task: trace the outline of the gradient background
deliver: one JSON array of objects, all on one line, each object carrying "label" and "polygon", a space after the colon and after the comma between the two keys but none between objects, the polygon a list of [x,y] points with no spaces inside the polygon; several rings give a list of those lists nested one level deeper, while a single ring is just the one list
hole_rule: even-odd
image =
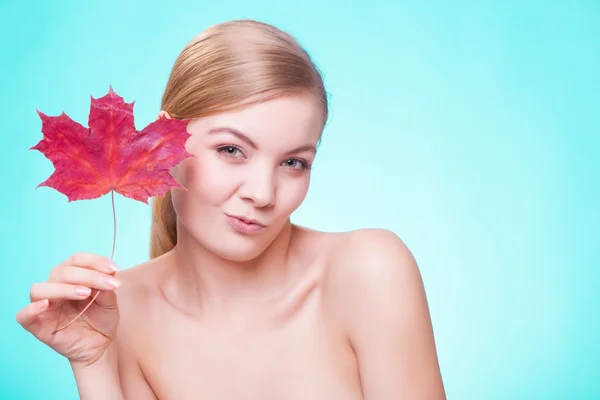
[{"label": "gradient background", "polygon": [[[592,1],[536,1],[372,2],[262,1],[99,1],[23,2],[0,0],[1,79],[1,155],[3,227],[2,244],[4,283],[0,305],[0,399],[74,399],[78,396],[68,363],[20,327],[13,316],[27,303],[30,283],[46,279],[49,270],[76,250],[110,255],[113,225],[110,197],[67,203],[66,197],[50,188],[33,189],[53,172],[52,164],[39,152],[26,150],[43,138],[36,108],[51,116],[64,112],[86,126],[91,97],[105,96],[109,85],[127,101],[135,101],[136,127],[141,128],[155,119],[172,63],[185,44],[206,27],[230,19],[251,18],[269,22],[297,37],[322,71],[331,99],[331,121],[327,127],[307,200],[292,218],[296,223],[327,231],[379,226],[393,230],[408,244],[420,265],[429,300],[448,399],[600,399],[600,311],[600,194],[598,175],[600,168],[600,3]],[[118,228],[115,260],[124,269],[148,259],[150,206],[116,196]]]}]

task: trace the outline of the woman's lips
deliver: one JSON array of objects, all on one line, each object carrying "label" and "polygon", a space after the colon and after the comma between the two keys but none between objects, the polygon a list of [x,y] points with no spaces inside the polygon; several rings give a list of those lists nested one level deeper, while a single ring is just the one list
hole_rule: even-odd
[{"label": "woman's lips", "polygon": [[239,232],[244,233],[256,233],[260,231],[266,227],[256,222],[247,222],[241,217],[234,216],[226,214],[225,213],[227,221],[232,228]]}]

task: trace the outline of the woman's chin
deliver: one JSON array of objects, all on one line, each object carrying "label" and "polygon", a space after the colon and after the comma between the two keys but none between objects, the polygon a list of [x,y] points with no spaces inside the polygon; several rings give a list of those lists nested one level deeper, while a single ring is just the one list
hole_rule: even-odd
[{"label": "woman's chin", "polygon": [[212,252],[224,259],[234,262],[245,262],[253,260],[262,254],[268,246],[270,244],[263,240],[259,240],[256,237],[252,238],[236,238],[222,241],[213,245]]},{"label": "woman's chin", "polygon": [[252,249],[248,250],[238,249],[233,250],[229,249],[223,249],[217,254],[224,259],[233,262],[241,262],[239,263],[251,261],[261,255],[263,251],[262,249]]}]

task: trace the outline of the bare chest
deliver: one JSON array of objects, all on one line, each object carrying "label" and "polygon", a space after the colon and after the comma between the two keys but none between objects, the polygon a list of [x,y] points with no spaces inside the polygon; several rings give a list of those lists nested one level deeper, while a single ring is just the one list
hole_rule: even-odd
[{"label": "bare chest", "polygon": [[175,317],[170,321],[149,321],[148,329],[154,330],[139,357],[143,372],[159,399],[235,399],[246,400],[311,399],[315,400],[336,399],[358,400],[362,398],[354,354],[343,338],[318,307],[318,300],[313,299],[291,316],[268,325],[250,323],[242,325],[205,325],[191,322]]}]

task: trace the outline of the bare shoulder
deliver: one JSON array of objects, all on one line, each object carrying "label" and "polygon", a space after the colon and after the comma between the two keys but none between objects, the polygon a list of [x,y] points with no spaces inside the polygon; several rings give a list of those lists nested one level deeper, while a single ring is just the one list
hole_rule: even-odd
[{"label": "bare shoulder", "polygon": [[344,233],[330,249],[330,256],[323,279],[323,300],[331,317],[338,320],[348,342],[356,354],[366,399],[416,398],[445,399],[444,391],[426,296],[420,272],[415,259],[406,244],[393,232],[383,229],[365,229]]},{"label": "bare shoulder", "polygon": [[158,288],[157,284],[157,276],[159,275],[161,268],[160,260],[154,259],[139,264],[119,271],[114,275],[122,283],[116,291],[119,307],[122,312],[128,313],[129,309],[133,307],[137,308],[138,312],[143,305],[142,303],[154,294],[155,294]]},{"label": "bare shoulder", "polygon": [[120,319],[117,340],[124,343],[140,343],[141,335],[143,336],[146,330],[142,328],[147,324],[148,315],[152,315],[152,308],[156,307],[157,301],[160,297],[159,285],[161,273],[164,270],[161,256],[160,257],[117,271],[115,276],[120,282],[120,286],[116,289],[117,301],[120,315]]},{"label": "bare shoulder", "polygon": [[149,337],[145,337],[153,332],[148,327],[147,315],[152,315],[150,310],[156,302],[154,300],[159,292],[157,283],[162,264],[160,259],[154,259],[117,272],[115,276],[122,283],[116,291],[120,316],[120,320],[115,343],[119,356],[119,375],[123,392],[126,398],[157,399],[141,368],[141,361],[146,350]]},{"label": "bare shoulder", "polygon": [[[328,239],[327,257],[323,277],[324,298],[330,310],[338,316],[343,318],[348,325],[360,322],[361,314],[357,313],[357,309],[364,309],[365,314],[380,307],[413,310],[417,309],[424,313],[425,292],[419,268],[411,251],[398,235],[388,229],[362,229],[336,234]],[[391,296],[398,300],[397,304],[390,303]]]},{"label": "bare shoulder", "polygon": [[403,286],[410,285],[421,286],[421,278],[416,261],[411,251],[398,235],[388,229],[362,229],[344,233],[334,242],[330,250],[328,269],[325,283],[340,290],[349,290],[356,289],[355,285],[364,286],[378,286],[394,284]]}]

